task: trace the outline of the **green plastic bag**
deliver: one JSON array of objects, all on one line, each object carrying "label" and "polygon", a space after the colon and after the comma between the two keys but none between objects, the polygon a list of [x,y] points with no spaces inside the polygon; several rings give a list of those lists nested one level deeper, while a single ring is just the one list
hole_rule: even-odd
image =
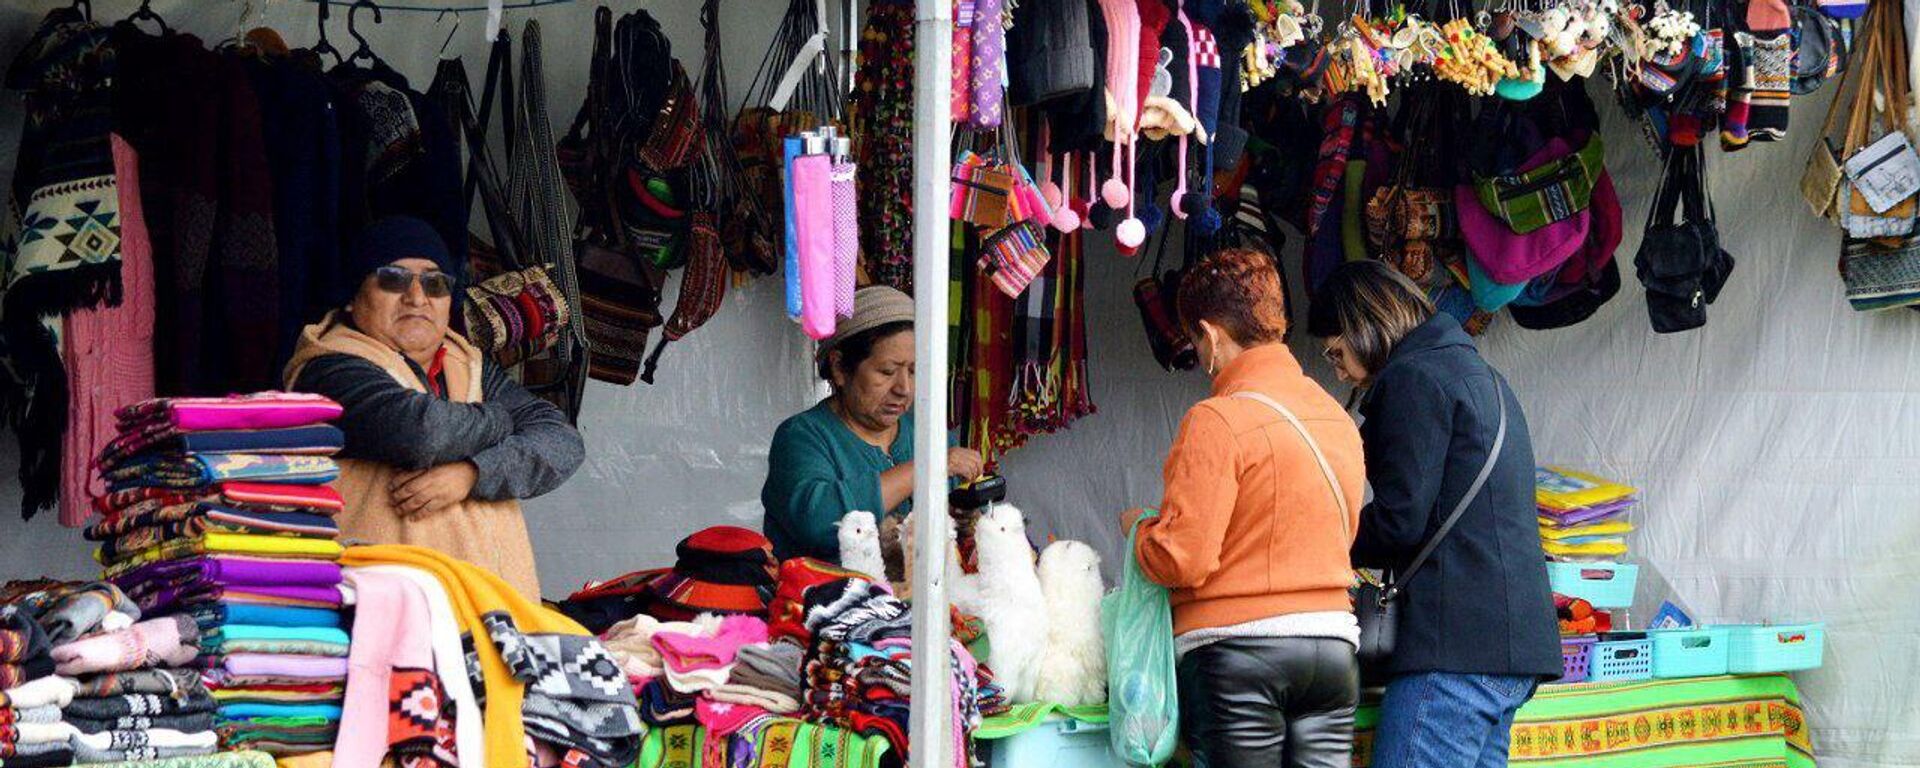
[{"label": "green plastic bag", "polygon": [[[1178,690],[1176,680],[1177,659],[1168,589],[1146,579],[1134,555],[1138,523],[1129,534],[1121,585],[1101,600],[1101,620],[1107,655],[1111,747],[1116,756],[1135,766],[1161,766],[1171,758],[1178,742]],[[1158,514],[1155,510],[1146,510],[1147,518]]]}]

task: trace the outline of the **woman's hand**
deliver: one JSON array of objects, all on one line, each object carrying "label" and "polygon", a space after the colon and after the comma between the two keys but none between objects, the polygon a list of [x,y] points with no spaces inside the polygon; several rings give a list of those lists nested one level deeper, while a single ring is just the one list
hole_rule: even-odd
[{"label": "woman's hand", "polygon": [[947,462],[947,468],[949,476],[964,481],[971,481],[981,476],[984,472],[984,460],[980,453],[972,449],[960,447],[956,447],[948,449]]},{"label": "woman's hand", "polygon": [[437,514],[468,498],[477,479],[477,467],[469,461],[459,461],[436,466],[428,469],[402,473],[395,476],[390,487],[391,498],[394,506],[403,517],[418,518]]}]

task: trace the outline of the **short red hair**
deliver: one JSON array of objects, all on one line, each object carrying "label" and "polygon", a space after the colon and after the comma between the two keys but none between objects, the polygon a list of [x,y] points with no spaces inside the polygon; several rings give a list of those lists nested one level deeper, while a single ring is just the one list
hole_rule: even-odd
[{"label": "short red hair", "polygon": [[1211,254],[1189,268],[1181,277],[1176,300],[1176,307],[1183,330],[1194,338],[1201,335],[1199,321],[1204,320],[1226,332],[1236,343],[1246,347],[1283,341],[1287,328],[1285,291],[1273,258],[1261,250],[1250,248],[1227,248]]}]

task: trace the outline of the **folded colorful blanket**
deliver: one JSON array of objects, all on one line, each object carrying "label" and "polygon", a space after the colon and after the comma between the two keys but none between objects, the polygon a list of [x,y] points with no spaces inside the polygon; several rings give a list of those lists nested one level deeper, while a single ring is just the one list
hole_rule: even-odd
[{"label": "folded colorful blanket", "polygon": [[122,462],[152,453],[238,453],[316,455],[331,456],[342,448],[345,435],[336,427],[324,424],[276,429],[154,433],[144,432],[121,434],[106,447],[96,461],[99,468],[110,469]]},{"label": "folded colorful blanket", "polygon": [[184,587],[161,587],[138,598],[142,607],[152,613],[189,608],[197,604],[219,602],[316,609],[337,611],[343,604],[342,593],[338,587],[320,586],[288,586],[284,587],[245,585],[229,586],[217,583],[192,585]]},{"label": "folded colorful blanket", "polygon": [[[126,555],[114,561],[101,560],[111,578],[117,579],[119,575],[142,565],[202,555],[263,555],[274,559],[287,558],[337,560],[345,548],[335,540],[211,532],[207,532],[193,538],[169,540],[157,546]],[[96,560],[102,556],[96,551]]]},{"label": "folded colorful blanket", "polygon": [[339,536],[338,526],[331,517],[306,513],[255,512],[211,506],[203,503],[183,508],[190,512],[182,519],[134,529],[100,545],[96,557],[102,562],[112,563],[128,559],[146,550],[156,548],[174,540],[199,538],[209,533],[253,535],[332,540]]},{"label": "folded colorful blanket", "polygon": [[100,672],[121,672],[149,666],[179,667],[189,663],[198,656],[199,626],[190,617],[174,615],[141,622],[127,629],[95,635],[53,647],[51,654],[61,675],[76,675]]},{"label": "folded colorful blanket", "polygon": [[337,628],[287,627],[252,625],[230,625],[221,626],[201,639],[203,645],[230,643],[236,641],[261,640],[298,641],[344,646],[348,644],[350,639],[347,632]]},{"label": "folded colorful blanket", "polygon": [[207,687],[219,697],[219,692],[251,690],[323,692],[336,687],[344,688],[345,674],[335,677],[301,677],[270,675],[234,675],[222,669],[212,669],[205,674]]},{"label": "folded colorful blanket", "polygon": [[232,654],[222,659],[217,668],[237,677],[262,677],[343,680],[347,673],[347,661],[341,658],[258,654]]},{"label": "folded colorful blanket", "polygon": [[337,683],[302,686],[255,686],[217,690],[212,693],[213,699],[223,705],[233,703],[314,704],[341,705],[344,698],[345,686]]},{"label": "folded colorful blanket", "polygon": [[137,600],[161,588],[217,585],[233,587],[270,586],[301,586],[334,587],[342,581],[341,567],[333,562],[255,557],[235,553],[210,555],[162,562],[126,569],[113,577],[114,583],[121,585]]},{"label": "folded colorful blanket", "polygon": [[91,675],[78,680],[75,698],[97,698],[135,694],[150,694],[177,697],[193,696],[206,690],[198,674],[192,669],[147,669]]},{"label": "folded colorful blanket", "polygon": [[345,658],[348,654],[348,643],[344,640],[336,642],[307,639],[262,637],[243,638],[225,637],[202,641],[202,651],[210,655],[225,655],[243,653],[301,655]]},{"label": "folded colorful blanket", "polygon": [[332,482],[338,475],[338,465],[329,457],[319,456],[225,453],[177,454],[145,456],[124,463],[103,475],[113,491],[145,487],[191,489],[228,481],[242,481],[302,485],[320,485]]},{"label": "folded colorful blanket", "polygon": [[219,705],[218,714],[223,721],[240,720],[255,718],[318,718],[330,721],[338,721],[342,713],[342,709],[339,705],[319,704],[277,704],[238,703]]},{"label": "folded colorful blanket", "polygon": [[322,745],[330,749],[339,733],[337,721],[317,717],[262,717],[219,722],[217,729],[224,742],[235,748],[262,749],[264,744],[293,745]]},{"label": "folded colorful blanket", "polygon": [[191,605],[187,610],[201,625],[204,631],[227,625],[340,628],[344,622],[340,612],[335,610],[250,604],[221,601]]},{"label": "folded colorful blanket", "polygon": [[201,732],[214,730],[214,713],[205,712],[192,714],[151,716],[137,715],[103,719],[81,718],[69,716],[64,721],[86,734],[116,731],[141,730],[160,728],[184,732]]},{"label": "folded colorful blanket", "polygon": [[156,398],[122,408],[116,414],[121,431],[133,431],[158,425],[182,431],[200,431],[246,429],[275,429],[325,423],[339,418],[343,407],[322,395],[274,391],[218,398],[208,397]]},{"label": "folded colorful blanket", "polygon": [[64,755],[70,760],[73,753],[70,743],[66,741],[58,741],[30,744],[20,744],[0,739],[0,766],[13,766],[23,761],[36,765],[43,764],[33,761],[47,756]]},{"label": "folded colorful blanket", "polygon": [[235,481],[215,484],[207,487],[178,490],[158,488],[134,488],[116,492],[95,499],[95,505],[105,522],[89,528],[86,535],[90,540],[103,541],[140,524],[135,518],[171,506],[207,501],[232,507],[268,511],[301,511],[332,515],[342,510],[345,504],[338,493],[328,486],[276,484]]},{"label": "folded colorful blanket", "polygon": [[76,698],[61,710],[66,717],[102,720],[138,716],[166,716],[212,712],[216,707],[216,699],[203,687],[179,697],[161,694],[126,694],[110,697]]}]

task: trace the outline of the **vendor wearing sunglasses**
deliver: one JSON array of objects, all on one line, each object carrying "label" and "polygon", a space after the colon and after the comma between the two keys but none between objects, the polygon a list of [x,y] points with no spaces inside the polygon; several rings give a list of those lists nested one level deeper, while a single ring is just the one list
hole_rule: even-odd
[{"label": "vendor wearing sunglasses", "polygon": [[489,569],[532,600],[540,598],[532,547],[518,501],[551,492],[570,477],[584,459],[583,441],[558,408],[532,395],[449,326],[457,285],[456,268],[439,233],[419,219],[395,216],[370,225],[346,257],[347,268],[364,277],[323,321],[305,328],[285,373],[289,389],[327,395],[346,409],[338,424],[346,436],[337,488],[347,502],[339,520],[343,538],[374,543],[410,544],[430,547]]}]

